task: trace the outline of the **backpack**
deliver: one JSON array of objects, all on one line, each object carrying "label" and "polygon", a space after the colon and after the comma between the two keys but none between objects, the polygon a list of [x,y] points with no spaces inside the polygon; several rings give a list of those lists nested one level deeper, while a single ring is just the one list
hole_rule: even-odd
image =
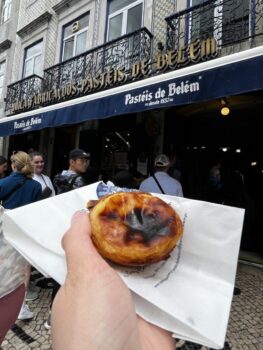
[{"label": "backpack", "polygon": [[67,192],[72,190],[77,178],[80,176],[78,175],[74,175],[68,176],[60,174],[56,174],[53,180],[53,183],[57,191],[57,194],[59,194]]}]

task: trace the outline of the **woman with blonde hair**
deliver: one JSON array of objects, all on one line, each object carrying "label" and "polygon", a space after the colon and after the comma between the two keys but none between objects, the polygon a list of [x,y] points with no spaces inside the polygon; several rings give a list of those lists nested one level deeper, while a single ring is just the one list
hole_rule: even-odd
[{"label": "woman with blonde hair", "polygon": [[[19,151],[12,154],[11,159],[11,165],[13,172],[7,177],[0,179],[0,197],[3,207],[0,207],[0,274],[1,278],[0,289],[0,346],[6,334],[15,322],[24,305],[23,302],[25,294],[25,284],[28,277],[29,266],[25,259],[12,247],[8,243],[5,239],[3,234],[1,218],[3,213],[3,208],[12,209],[37,201],[41,198],[42,189],[40,184],[36,181],[32,179],[33,173],[33,167],[29,156],[26,152]],[[28,318],[32,318],[32,314],[28,313]]]},{"label": "woman with blonde hair", "polygon": [[11,167],[13,172],[7,177],[0,180],[0,199],[4,208],[9,209],[13,209],[36,201],[40,199],[42,190],[40,184],[36,181],[32,179],[34,172],[33,166],[30,157],[26,152],[20,151],[18,152],[14,152],[11,158]]}]

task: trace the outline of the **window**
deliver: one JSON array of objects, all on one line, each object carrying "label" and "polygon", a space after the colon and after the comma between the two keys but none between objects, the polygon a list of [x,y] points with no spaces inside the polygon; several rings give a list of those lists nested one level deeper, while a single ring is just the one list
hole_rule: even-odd
[{"label": "window", "polygon": [[84,52],[88,49],[88,40],[87,42],[88,36],[89,14],[86,15],[74,21],[67,25],[63,28],[63,32],[62,55],[62,62]]},{"label": "window", "polygon": [[23,76],[24,78],[34,74],[41,76],[42,76],[42,50],[43,42],[41,41],[37,43],[27,48],[26,48],[25,52],[24,67]]},{"label": "window", "polygon": [[108,41],[112,40],[126,34],[134,31],[142,27],[143,19],[143,0],[136,0],[138,1],[130,0],[110,0],[109,5],[108,35]]},{"label": "window", "polygon": [[4,82],[5,70],[5,61],[1,62],[0,63],[0,100],[2,96]]},{"label": "window", "polygon": [[[192,13],[190,21],[191,25],[190,26],[191,30],[190,41],[193,41],[197,39],[204,39],[209,38],[213,36],[214,26],[214,7],[210,4],[204,7],[201,6],[196,8]],[[200,5],[205,1],[202,0],[192,0],[192,2],[191,6],[195,6]]]},{"label": "window", "polygon": [[240,41],[248,38],[250,34],[249,31],[249,23],[250,1],[248,0],[235,0],[233,3],[223,4],[223,28],[222,41],[223,45],[231,44],[231,43]]},{"label": "window", "polygon": [[11,8],[12,0],[4,0],[3,3],[2,7],[1,22],[2,23],[6,22],[10,17],[11,15]]},{"label": "window", "polygon": [[214,37],[217,41],[218,45],[226,45],[243,40],[248,38],[250,34],[249,22],[250,2],[249,0],[241,0],[225,1],[217,0],[213,2],[206,2],[203,6],[203,0],[191,0],[191,6],[198,6],[191,12],[190,19],[190,30],[189,34],[190,41],[194,41],[196,39],[204,39]]}]

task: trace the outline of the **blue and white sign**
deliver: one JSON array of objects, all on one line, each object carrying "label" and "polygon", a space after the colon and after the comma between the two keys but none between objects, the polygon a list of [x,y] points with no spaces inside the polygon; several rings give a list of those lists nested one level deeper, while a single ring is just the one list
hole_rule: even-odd
[{"label": "blue and white sign", "polygon": [[[0,136],[7,136],[46,128],[79,123],[93,119],[102,119],[114,116],[145,111],[151,109],[156,109],[187,104],[259,90],[263,90],[263,48],[256,48],[229,56],[219,58],[209,62],[201,63],[192,67],[188,67],[142,80],[122,86],[96,93],[73,100],[46,107],[14,116],[0,119]],[[248,53],[254,54],[250,58]]]}]

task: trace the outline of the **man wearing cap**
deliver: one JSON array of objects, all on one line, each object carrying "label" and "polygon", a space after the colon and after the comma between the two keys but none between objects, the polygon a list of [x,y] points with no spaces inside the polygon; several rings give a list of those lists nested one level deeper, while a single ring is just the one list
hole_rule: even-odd
[{"label": "man wearing cap", "polygon": [[168,175],[168,171],[170,166],[170,161],[168,157],[163,154],[159,154],[155,159],[154,166],[155,164],[155,171],[154,175],[144,180],[141,184],[139,189],[144,192],[160,193],[177,196],[183,197],[182,187],[179,181],[175,179]]},{"label": "man wearing cap", "polygon": [[[90,154],[81,149],[72,149],[69,154],[69,170],[63,170],[62,173],[56,175],[53,180],[54,185],[58,194],[70,191],[77,188],[82,187],[86,185],[83,175],[86,171],[89,165]],[[47,330],[51,328],[51,308],[55,297],[60,287],[60,285],[53,279],[53,285],[48,319],[45,321],[44,326]]]},{"label": "man wearing cap", "polygon": [[55,176],[53,182],[58,194],[60,194],[86,185],[83,175],[87,169],[89,164],[90,154],[81,149],[72,149],[69,154],[69,170],[63,170],[62,173]]}]

